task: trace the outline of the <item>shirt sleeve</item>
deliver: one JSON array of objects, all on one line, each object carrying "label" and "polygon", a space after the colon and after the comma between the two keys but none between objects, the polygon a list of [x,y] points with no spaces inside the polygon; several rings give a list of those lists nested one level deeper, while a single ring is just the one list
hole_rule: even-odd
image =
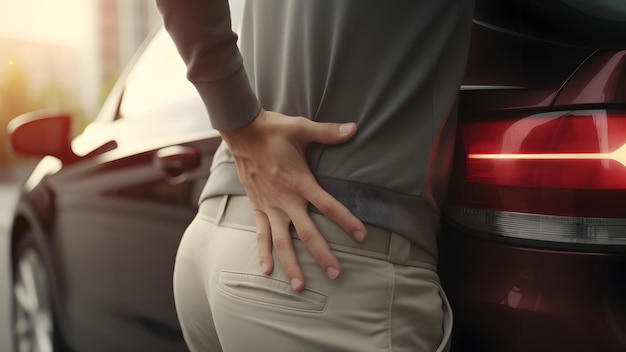
[{"label": "shirt sleeve", "polygon": [[157,7],[162,16],[165,27],[175,43],[180,54],[187,66],[187,77],[196,87],[207,109],[213,127],[219,130],[234,129],[245,125],[253,120],[258,114],[261,107],[251,87],[244,69],[241,54],[237,46],[237,36],[231,29],[230,11],[227,0],[156,0]]}]

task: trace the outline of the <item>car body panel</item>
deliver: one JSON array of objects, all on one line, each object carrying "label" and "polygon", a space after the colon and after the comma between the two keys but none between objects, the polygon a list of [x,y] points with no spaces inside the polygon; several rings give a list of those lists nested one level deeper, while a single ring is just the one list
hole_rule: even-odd
[{"label": "car body panel", "polygon": [[[103,351],[186,351],[175,313],[171,281],[176,250],[184,230],[195,215],[200,192],[209,174],[213,155],[221,141],[218,132],[212,129],[201,100],[184,75],[184,68],[169,37],[162,30],[157,33],[120,80],[108,99],[97,120],[71,143],[79,158],[68,163],[49,156],[41,160],[25,184],[15,218],[23,217],[41,240],[49,268],[58,326],[66,343],[76,350]],[[171,67],[167,72],[172,76],[167,85],[157,85],[148,79],[163,79],[150,72],[156,66]],[[14,246],[23,227],[15,225],[13,231]],[[154,104],[144,104],[146,98]]]},{"label": "car body panel", "polygon": [[[610,200],[619,190],[569,189],[563,184],[553,189],[516,186],[498,186],[466,180],[464,133],[472,133],[468,125],[498,121],[528,121],[507,138],[519,138],[518,145],[570,146],[565,140],[596,140],[598,144],[608,141],[601,133],[601,126],[592,126],[576,135],[562,125],[554,125],[555,129],[531,128],[533,119],[549,116],[564,116],[588,113],[601,119],[608,115],[621,116],[626,106],[624,52],[626,43],[621,32],[612,38],[595,38],[594,27],[610,33],[612,25],[584,17],[581,13],[553,12],[566,6],[560,1],[534,2],[514,1],[506,4],[488,1],[480,3],[484,12],[489,5],[498,10],[493,14],[478,14],[473,33],[471,51],[466,84],[471,81],[477,88],[462,90],[459,104],[459,130],[455,166],[443,215],[440,236],[440,274],[455,313],[454,351],[621,351],[626,350],[626,307],[622,298],[626,292],[626,251],[623,246],[570,244],[502,236],[485,226],[478,230],[468,223],[459,223],[450,207],[464,207],[468,209],[493,209],[493,214],[504,211],[534,215],[538,222],[557,207],[579,215],[581,224],[586,222],[584,216],[611,217],[611,222],[626,217],[618,200]],[[594,175],[593,169],[579,166],[558,171]],[[540,6],[555,16],[542,18],[535,12]],[[556,30],[568,28],[583,20],[590,24],[574,30]],[[490,58],[498,59],[498,55],[507,55],[504,63],[497,62],[492,70]],[[529,176],[529,184],[548,174]],[[513,226],[503,217],[498,226]],[[517,6],[525,7],[522,12],[511,11]],[[528,233],[542,227],[527,227]],[[507,54],[491,53],[503,49]],[[511,165],[506,171],[515,172]]]},{"label": "car body panel", "polygon": [[615,104],[624,104],[626,101],[626,50],[616,50],[598,51],[584,63],[582,67],[577,70],[575,74],[560,91],[558,97],[553,105],[556,107],[601,104],[607,106]]},{"label": "car body panel", "polygon": [[[116,341],[115,336],[137,336],[150,333],[161,338],[180,339],[173,303],[171,284],[175,252],[182,233],[195,214],[199,192],[207,177],[212,155],[220,141],[214,138],[189,144],[208,157],[181,182],[172,182],[153,162],[155,151],[143,153],[102,163],[69,167],[67,172],[50,177],[45,181],[55,196],[55,223],[49,231],[50,246],[55,257],[62,258],[59,268],[59,275],[62,279],[65,299],[63,307],[67,312],[71,326],[66,327],[77,336],[88,336],[90,330],[103,333],[84,340]],[[103,350],[124,350],[118,345],[107,347],[102,346]],[[151,340],[145,336],[142,341]]]},{"label": "car body panel", "polygon": [[538,249],[476,237],[467,231],[447,222],[444,227],[440,256],[448,258],[440,264],[440,276],[455,280],[445,280],[445,287],[455,310],[455,340],[453,344],[460,351],[621,351],[626,347],[626,306],[622,298],[626,291],[625,270],[626,256],[601,253],[586,253]]}]

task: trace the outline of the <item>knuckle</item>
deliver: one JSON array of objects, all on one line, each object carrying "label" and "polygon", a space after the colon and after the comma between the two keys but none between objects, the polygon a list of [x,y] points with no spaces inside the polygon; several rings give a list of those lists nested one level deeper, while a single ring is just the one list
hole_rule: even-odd
[{"label": "knuckle", "polygon": [[258,230],[256,233],[256,238],[257,242],[262,242],[267,240],[269,233],[265,231],[261,230]]},{"label": "knuckle", "polygon": [[286,120],[282,125],[282,127],[286,133],[291,135],[296,134],[303,128],[303,121],[301,121],[302,117],[292,116],[292,117]]},{"label": "knuckle", "polygon": [[333,219],[336,212],[334,207],[333,204],[327,201],[322,201],[318,203],[317,202],[316,206],[319,211],[323,214],[332,219]]},{"label": "knuckle", "polygon": [[298,232],[298,236],[302,242],[306,244],[311,242],[314,239],[315,235],[315,231],[309,228],[306,228],[299,231]]},{"label": "knuckle", "polygon": [[291,178],[291,176],[288,170],[287,170],[283,164],[277,164],[272,167],[270,174],[274,179],[282,183],[286,182],[287,181]]},{"label": "knuckle", "polygon": [[274,164],[276,165],[272,165],[270,169],[269,167],[269,176],[274,178],[278,178],[281,177],[284,172],[284,169],[282,165],[280,164]]},{"label": "knuckle", "polygon": [[295,126],[301,127],[305,127],[310,121],[310,120],[302,116],[293,116],[291,120],[291,122],[293,122]]},{"label": "knuckle", "polygon": [[281,237],[277,237],[273,239],[273,245],[276,250],[279,251],[285,250],[289,248],[289,241],[285,238]]},{"label": "knuckle", "polygon": [[303,187],[303,182],[301,178],[295,176],[291,176],[287,181],[289,182],[287,184],[290,189],[296,191],[300,191]]}]

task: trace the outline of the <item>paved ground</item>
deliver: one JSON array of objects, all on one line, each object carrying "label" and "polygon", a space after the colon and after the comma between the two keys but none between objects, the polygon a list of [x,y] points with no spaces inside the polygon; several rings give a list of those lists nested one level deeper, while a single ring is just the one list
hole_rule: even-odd
[{"label": "paved ground", "polygon": [[18,191],[18,183],[14,181],[5,181],[0,183],[0,351],[11,351],[12,349],[9,331],[10,296],[9,277],[8,233],[12,211],[15,203]]}]

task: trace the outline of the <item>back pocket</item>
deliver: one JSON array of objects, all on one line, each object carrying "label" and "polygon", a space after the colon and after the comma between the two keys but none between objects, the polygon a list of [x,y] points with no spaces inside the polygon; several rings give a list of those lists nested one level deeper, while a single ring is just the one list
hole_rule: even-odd
[{"label": "back pocket", "polygon": [[302,292],[294,292],[290,285],[286,282],[265,276],[252,274],[224,271],[220,273],[218,284],[219,291],[242,300],[283,308],[303,311],[320,312],[324,310],[328,301],[328,296],[322,293],[305,288]]}]

